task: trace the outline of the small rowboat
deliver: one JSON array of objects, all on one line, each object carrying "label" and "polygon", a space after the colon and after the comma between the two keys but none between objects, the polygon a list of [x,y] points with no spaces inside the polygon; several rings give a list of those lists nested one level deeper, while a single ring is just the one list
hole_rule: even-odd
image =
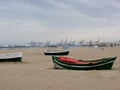
[{"label": "small rowboat", "polygon": [[10,53],[4,54],[0,54],[0,62],[21,62],[22,60],[22,53],[21,52],[17,52],[15,53]]},{"label": "small rowboat", "polygon": [[52,56],[52,58],[55,70],[56,69],[62,69],[77,70],[103,70],[112,69],[113,64],[117,57],[111,57],[95,60],[77,60],[72,58],[60,56]]},{"label": "small rowboat", "polygon": [[68,55],[69,54],[69,50],[45,50],[44,53],[44,55]]}]

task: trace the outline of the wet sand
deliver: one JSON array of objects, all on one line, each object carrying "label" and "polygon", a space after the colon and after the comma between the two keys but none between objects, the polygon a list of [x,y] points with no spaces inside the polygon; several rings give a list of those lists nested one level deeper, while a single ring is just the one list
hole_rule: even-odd
[{"label": "wet sand", "polygon": [[100,48],[85,48],[77,47],[75,48],[71,48],[70,50],[70,54],[67,56],[72,57],[78,59],[97,59],[107,57],[117,56],[117,58],[113,66],[112,70],[91,70],[87,71],[81,70],[78,71],[74,70],[57,70],[53,69],[53,65],[51,56],[45,56],[42,51],[48,48],[24,48],[16,49],[0,50],[0,53],[23,52],[23,56],[22,63],[16,63],[12,62],[12,63],[7,62],[3,63],[0,63],[0,90],[120,90],[120,47],[112,47],[104,48],[104,50],[103,50]]}]

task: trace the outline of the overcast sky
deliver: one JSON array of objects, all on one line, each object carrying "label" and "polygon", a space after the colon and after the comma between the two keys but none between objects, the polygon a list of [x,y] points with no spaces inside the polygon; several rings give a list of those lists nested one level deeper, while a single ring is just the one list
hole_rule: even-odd
[{"label": "overcast sky", "polygon": [[53,41],[53,42],[62,40],[61,39],[61,38],[71,40],[81,41],[82,40],[90,41],[91,40],[95,41],[100,38],[102,42],[103,41],[116,41],[120,40],[120,0],[0,0],[0,44],[3,43],[15,43],[13,42],[19,43],[23,43],[31,41],[39,41],[43,42],[49,40]]}]

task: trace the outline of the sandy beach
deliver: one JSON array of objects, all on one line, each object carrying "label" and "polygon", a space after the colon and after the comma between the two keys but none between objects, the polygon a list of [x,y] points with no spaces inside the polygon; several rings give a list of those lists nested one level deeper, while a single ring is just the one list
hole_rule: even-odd
[{"label": "sandy beach", "polygon": [[48,48],[43,48],[37,47],[39,48],[26,48],[12,49],[0,50],[0,54],[1,53],[22,52],[23,54],[22,63],[13,63],[15,62],[9,63],[11,62],[0,63],[0,90],[120,90],[120,47],[107,47],[103,50],[100,48],[89,48],[75,47],[70,49],[70,54],[67,56],[72,57],[78,59],[97,59],[107,57],[117,56],[117,58],[113,66],[112,70],[91,70],[87,71],[81,70],[78,71],[74,70],[59,70],[53,69],[53,65],[51,56],[45,56],[42,52]]}]

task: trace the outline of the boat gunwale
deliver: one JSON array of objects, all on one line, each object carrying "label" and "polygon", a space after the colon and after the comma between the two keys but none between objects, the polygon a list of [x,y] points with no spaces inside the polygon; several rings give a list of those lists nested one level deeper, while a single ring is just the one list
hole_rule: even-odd
[{"label": "boat gunwale", "polygon": [[69,52],[69,50],[44,50],[44,53],[60,53]]}]

